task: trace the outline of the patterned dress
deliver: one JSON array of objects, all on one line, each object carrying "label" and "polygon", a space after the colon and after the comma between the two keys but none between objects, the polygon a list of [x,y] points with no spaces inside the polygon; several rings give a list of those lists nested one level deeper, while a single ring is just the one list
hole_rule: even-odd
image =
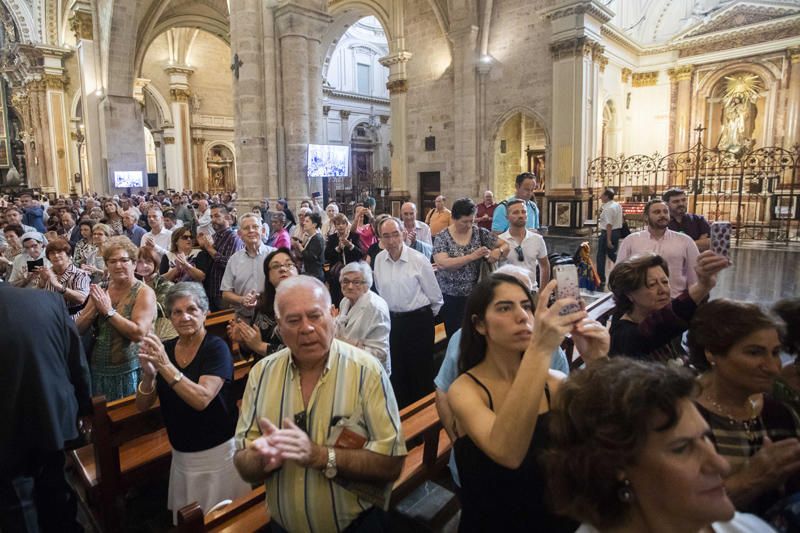
[{"label": "patterned dress", "polygon": [[[140,369],[138,358],[139,344],[131,341],[117,331],[105,316],[98,316],[95,322],[97,329],[97,335],[92,354],[91,368],[92,380],[92,388],[95,394],[104,394],[107,400],[112,401],[134,394],[139,381]],[[117,311],[122,317],[131,320],[132,312],[139,291],[145,284],[137,279],[133,284],[127,297],[118,304]]]}]

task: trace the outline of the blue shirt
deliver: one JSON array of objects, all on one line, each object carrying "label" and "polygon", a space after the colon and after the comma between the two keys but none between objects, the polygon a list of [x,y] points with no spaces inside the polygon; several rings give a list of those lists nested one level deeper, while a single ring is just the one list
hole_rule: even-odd
[{"label": "blue shirt", "polygon": [[[492,231],[500,233],[508,230],[509,224],[507,217],[507,202],[516,198],[515,196],[511,196],[504,202],[499,203],[495,208],[492,221]],[[540,225],[539,209],[535,201],[531,200],[525,201],[527,212],[527,221],[526,228],[531,229],[538,229]]]},{"label": "blue shirt", "polygon": [[[436,388],[446,393],[451,385],[459,377],[458,367],[459,347],[462,330],[458,329],[450,338],[444,359],[440,368],[439,372],[434,380]],[[566,355],[562,349],[559,347],[553,352],[550,367],[551,369],[556,370],[568,375],[569,373],[569,366]],[[455,454],[451,452],[448,466],[449,466],[454,482],[460,487],[460,480],[455,461]]]},{"label": "blue shirt", "polygon": [[126,236],[138,247],[141,246],[141,242],[142,238],[147,232],[146,230],[137,224],[134,224],[133,228],[130,230],[123,228],[124,234]]},{"label": "blue shirt", "polygon": [[22,220],[23,223],[35,228],[40,232],[44,234],[46,230],[43,219],[44,215],[44,207],[40,206],[31,206],[25,209]]}]

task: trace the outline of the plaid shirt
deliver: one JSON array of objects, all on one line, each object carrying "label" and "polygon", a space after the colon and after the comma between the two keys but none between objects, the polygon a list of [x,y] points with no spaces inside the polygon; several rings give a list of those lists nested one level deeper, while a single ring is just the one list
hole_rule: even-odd
[{"label": "plaid shirt", "polygon": [[234,229],[228,227],[228,229],[216,232],[213,237],[213,245],[217,253],[213,260],[207,279],[207,293],[210,298],[219,296],[221,283],[227,264],[231,256],[236,252],[244,248],[244,244]]}]

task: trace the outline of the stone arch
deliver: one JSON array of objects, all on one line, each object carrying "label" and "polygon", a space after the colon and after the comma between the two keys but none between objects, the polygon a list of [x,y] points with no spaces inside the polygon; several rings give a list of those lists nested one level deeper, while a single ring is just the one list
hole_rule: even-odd
[{"label": "stone arch", "polygon": [[3,5],[11,17],[14,22],[18,41],[24,43],[35,43],[41,41],[41,33],[37,25],[35,17],[28,3],[23,0],[1,0]]},{"label": "stone arch", "polygon": [[[514,156],[516,152],[511,152],[511,156],[500,153],[500,137],[507,123],[520,115],[521,122],[526,119],[534,122],[543,131],[544,141],[541,146],[531,147],[537,149],[544,150],[545,164],[545,178],[550,172],[550,131],[547,123],[539,112],[528,106],[515,106],[502,113],[492,124],[491,130],[492,134],[488,140],[489,166],[491,177],[488,181],[489,186],[495,193],[496,198],[502,199],[510,195],[513,191],[513,177],[509,180],[510,175],[502,175],[511,171],[515,175],[523,170],[522,155],[522,151],[519,152],[519,165],[515,167],[514,162],[510,161],[506,166],[503,159]],[[525,138],[521,138],[520,150],[522,150],[522,144]],[[512,167],[519,169],[514,171]]]},{"label": "stone arch", "polygon": [[327,75],[327,68],[332,55],[339,41],[348,28],[364,17],[373,16],[379,21],[386,36],[387,43],[391,46],[393,38],[391,31],[390,16],[378,2],[367,0],[346,0],[331,7],[329,12],[333,19],[322,39],[320,49],[323,55],[321,59],[322,73],[323,77]]},{"label": "stone arch", "polygon": [[[707,102],[718,83],[726,77],[739,72],[748,72],[756,75],[764,82],[764,101],[763,146],[772,146],[775,135],[774,124],[780,88],[781,73],[779,67],[771,63],[758,61],[744,61],[738,60],[709,72],[698,80],[695,87],[692,107],[694,116],[691,124],[709,124],[709,120],[715,120],[708,116]],[[716,145],[716,139],[712,138],[713,134],[710,128],[704,132],[704,142],[708,147]]]},{"label": "stone arch", "polygon": [[619,134],[620,130],[619,121],[619,115],[616,104],[612,98],[608,98],[605,102],[602,110],[600,140],[599,144],[601,156],[608,156],[613,157],[619,154]]},{"label": "stone arch", "polygon": [[162,121],[161,127],[169,127],[173,125],[173,122],[170,107],[167,101],[157,88],[148,83],[143,89],[144,92],[153,99],[160,113]]}]

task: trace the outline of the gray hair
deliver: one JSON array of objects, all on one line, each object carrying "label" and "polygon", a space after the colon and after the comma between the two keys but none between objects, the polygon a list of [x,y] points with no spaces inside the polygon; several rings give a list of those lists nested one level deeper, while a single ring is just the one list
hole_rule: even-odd
[{"label": "gray hair", "polygon": [[304,216],[312,212],[312,211],[310,208],[306,207],[301,207],[298,211],[298,215],[300,215]]},{"label": "gray hair", "polygon": [[531,278],[531,274],[529,270],[517,265],[510,264],[506,264],[494,270],[493,274],[503,274],[515,277],[527,287],[530,292],[533,288],[533,284]]},{"label": "gray hair", "polygon": [[329,309],[332,303],[330,294],[326,286],[319,280],[313,277],[305,275],[298,275],[284,280],[277,286],[274,304],[274,310],[276,319],[280,319],[279,305],[283,295],[299,288],[308,288],[313,289],[316,297],[321,297],[324,309]]},{"label": "gray hair", "polygon": [[343,279],[345,274],[354,273],[359,273],[364,277],[367,287],[371,287],[373,283],[373,277],[372,270],[366,262],[362,261],[357,261],[355,262],[351,262],[344,266],[340,272],[339,281]]},{"label": "gray hair", "polygon": [[327,205],[326,207],[326,212],[328,208],[334,208],[337,214],[338,212],[339,214],[339,208],[337,204],[332,202]]},{"label": "gray hair", "polygon": [[245,213],[239,217],[238,221],[238,225],[241,226],[243,223],[244,219],[249,218],[254,219],[258,224],[261,228],[262,224],[261,216],[256,214],[253,212],[247,212]]},{"label": "gray hair", "polygon": [[[385,218],[378,223],[377,228],[379,234],[382,227],[386,222],[390,221],[394,221],[397,225],[398,229],[402,232],[404,227],[403,222],[399,218],[392,216]],[[377,236],[380,237],[380,235]]]},{"label": "gray hair", "polygon": [[279,222],[284,223],[286,219],[286,217],[285,213],[280,211],[275,211],[277,212],[272,212],[271,215],[270,221],[275,220],[277,219]]},{"label": "gray hair", "polygon": [[184,298],[191,298],[196,305],[205,313],[209,311],[209,303],[207,295],[203,287],[199,282],[178,282],[168,289],[165,302],[165,308],[167,317],[171,316],[173,306],[177,300]]}]

